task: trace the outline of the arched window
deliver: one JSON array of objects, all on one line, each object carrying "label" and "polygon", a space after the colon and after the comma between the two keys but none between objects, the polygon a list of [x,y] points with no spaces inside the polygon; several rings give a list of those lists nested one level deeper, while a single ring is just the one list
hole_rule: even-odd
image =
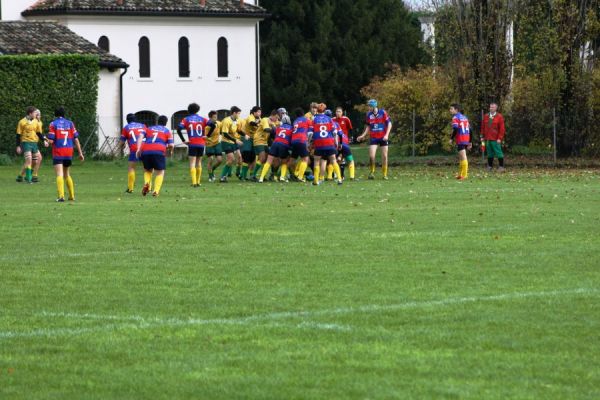
[{"label": "arched window", "polygon": [[178,44],[179,66],[179,77],[184,78],[190,78],[190,68],[189,45],[189,40],[185,37],[180,37]]},{"label": "arched window", "polygon": [[182,120],[189,115],[189,114],[187,110],[180,110],[172,115],[171,119],[171,130],[175,131]]},{"label": "arched window", "polygon": [[98,47],[99,47],[107,52],[110,52],[110,43],[108,37],[104,36],[101,36],[98,41]]},{"label": "arched window", "polygon": [[229,77],[228,64],[228,43],[226,38],[222,37],[218,40],[217,46],[218,53],[217,57],[218,61],[218,77]]},{"label": "arched window", "polygon": [[151,73],[150,64],[150,43],[148,38],[144,36],[140,39],[138,44],[139,50],[139,70],[140,78],[148,78],[151,76],[150,71]]},{"label": "arched window", "polygon": [[149,127],[157,124],[157,120],[159,115],[155,112],[148,110],[142,110],[144,111],[139,111],[135,113],[136,119],[139,122],[144,124]]}]

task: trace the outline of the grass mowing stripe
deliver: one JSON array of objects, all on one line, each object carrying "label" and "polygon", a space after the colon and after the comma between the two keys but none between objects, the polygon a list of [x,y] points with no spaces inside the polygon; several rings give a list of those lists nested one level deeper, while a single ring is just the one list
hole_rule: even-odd
[{"label": "grass mowing stripe", "polygon": [[[449,306],[459,304],[493,301],[514,300],[541,297],[555,297],[573,295],[597,295],[600,290],[588,288],[579,288],[551,291],[506,293],[488,296],[461,297],[426,301],[417,301],[388,305],[369,305],[354,307],[346,307],[324,310],[279,312],[234,318],[201,319],[191,318],[186,320],[173,318],[166,319],[156,318],[147,318],[139,316],[125,316],[69,313],[65,312],[51,312],[43,311],[37,315],[53,318],[67,318],[79,320],[84,320],[88,319],[112,321],[116,320],[131,321],[140,321],[138,325],[129,323],[125,324],[114,324],[93,328],[76,328],[38,329],[27,332],[18,332],[10,331],[0,332],[0,339],[36,337],[51,337],[79,335],[97,332],[130,329],[148,329],[164,327],[192,326],[201,325],[245,325],[255,322],[268,321],[291,318],[308,318],[320,316],[359,313],[369,313],[393,311],[408,309]],[[323,324],[312,324],[308,322],[306,326],[312,326],[316,327]]]}]

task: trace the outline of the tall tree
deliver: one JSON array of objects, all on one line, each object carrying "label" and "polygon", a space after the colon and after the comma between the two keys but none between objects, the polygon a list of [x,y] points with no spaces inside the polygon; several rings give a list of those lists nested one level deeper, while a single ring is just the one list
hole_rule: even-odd
[{"label": "tall tree", "polygon": [[427,56],[421,45],[421,33],[418,21],[401,0],[323,0],[319,1],[293,0],[262,0],[261,3],[273,16],[261,24],[262,97],[265,109],[283,105],[290,108],[298,106],[306,108],[311,101],[326,101],[333,105],[344,105],[348,108],[362,101],[360,89],[375,76],[385,74],[389,65],[396,64],[407,68],[427,61]]}]

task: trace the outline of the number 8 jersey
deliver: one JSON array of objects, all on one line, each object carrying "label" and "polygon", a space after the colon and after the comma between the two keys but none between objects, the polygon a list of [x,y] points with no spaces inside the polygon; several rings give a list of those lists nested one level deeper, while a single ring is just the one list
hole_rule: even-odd
[{"label": "number 8 jersey", "polygon": [[61,117],[54,120],[50,125],[48,139],[53,141],[52,152],[53,159],[62,160],[70,160],[73,156],[73,152],[74,140],[78,138],[79,134],[77,131],[73,122],[62,117]]},{"label": "number 8 jersey", "polygon": [[318,114],[314,117],[313,124],[313,144],[315,149],[326,150],[336,150],[336,145],[335,136],[337,133],[332,119],[324,114]]}]

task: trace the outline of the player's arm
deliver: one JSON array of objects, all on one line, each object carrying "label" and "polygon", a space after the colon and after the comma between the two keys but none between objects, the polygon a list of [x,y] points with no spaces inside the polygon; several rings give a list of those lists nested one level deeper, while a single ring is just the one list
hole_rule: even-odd
[{"label": "player's arm", "polygon": [[499,119],[500,126],[499,127],[498,139],[498,143],[501,143],[503,140],[505,136],[505,122],[503,116],[502,116],[499,114],[498,114],[500,118]]},{"label": "player's arm", "polygon": [[75,137],[74,140],[75,145],[79,155],[79,160],[83,162],[85,158],[79,141],[78,137]]},{"label": "player's arm", "polygon": [[171,158],[174,154],[174,141],[173,136],[171,131],[169,129],[168,133],[167,146],[168,147],[166,148],[170,150]]},{"label": "player's arm", "polygon": [[391,132],[392,128],[392,123],[391,118],[388,117],[386,112],[386,120],[387,128],[386,133],[383,139],[384,140],[386,141],[389,140],[389,136]]},{"label": "player's arm", "polygon": [[[184,128],[184,122],[182,121],[181,123],[177,125],[176,130],[178,135],[182,142],[183,143],[187,143],[187,142],[184,137],[182,131]],[[188,133],[186,129],[186,133],[188,134],[189,137],[189,131]]]},{"label": "player's arm", "polygon": [[138,145],[136,155],[136,156],[139,160],[141,157],[143,146],[144,146],[147,133],[147,129],[144,129],[138,138]]},{"label": "player's arm", "polygon": [[452,132],[449,143],[451,144],[453,143],[455,138],[458,134],[459,130],[459,125],[453,121],[452,124]]}]

